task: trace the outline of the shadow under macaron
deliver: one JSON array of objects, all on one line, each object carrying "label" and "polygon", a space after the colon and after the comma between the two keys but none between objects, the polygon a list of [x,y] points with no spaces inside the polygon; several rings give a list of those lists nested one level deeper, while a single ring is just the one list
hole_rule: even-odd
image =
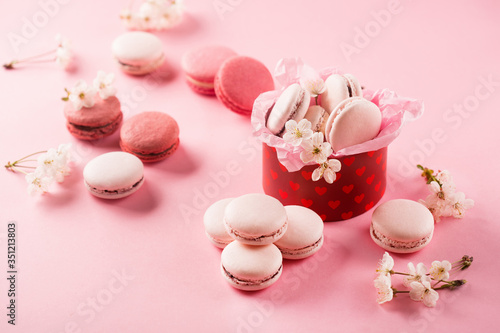
[{"label": "shadow under macaron", "polygon": [[126,197],[121,198],[117,199],[104,199],[93,196],[95,200],[111,206],[115,206],[121,209],[142,213],[153,211],[155,209],[159,206],[159,201],[158,195],[155,194],[151,184],[148,181],[146,176],[143,184],[137,191]]}]

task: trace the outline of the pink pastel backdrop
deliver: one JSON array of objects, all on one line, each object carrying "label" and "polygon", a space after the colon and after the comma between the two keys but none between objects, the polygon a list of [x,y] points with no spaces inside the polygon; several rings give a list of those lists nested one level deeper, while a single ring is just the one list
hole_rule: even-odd
[{"label": "pink pastel backdrop", "polygon": [[[54,44],[53,37],[58,31],[72,39],[78,68],[68,74],[53,64],[38,65],[0,72],[1,101],[0,142],[1,163],[69,141],[75,146],[77,162],[67,180],[43,197],[28,197],[24,177],[0,169],[0,331],[29,333],[94,332],[349,332],[372,331],[411,332],[473,331],[492,332],[498,329],[500,228],[497,217],[498,199],[498,130],[500,98],[500,49],[497,44],[499,3],[494,1],[456,1],[425,3],[418,1],[231,1],[225,0],[187,1],[185,22],[171,31],[158,33],[164,44],[169,74],[138,78],[119,73],[110,53],[111,41],[125,30],[117,16],[128,1],[3,1],[0,5],[0,57],[2,62],[48,50]],[[325,248],[307,260],[285,263],[282,278],[272,287],[257,293],[244,293],[231,288],[219,274],[220,250],[212,246],[205,237],[201,219],[207,206],[216,200],[252,192],[261,192],[261,148],[251,137],[250,119],[232,113],[214,98],[200,96],[187,89],[180,67],[180,58],[190,47],[214,43],[230,46],[239,53],[259,59],[272,70],[280,58],[298,56],[317,69],[333,66],[356,75],[367,88],[390,88],[399,94],[424,100],[426,108],[423,118],[405,127],[402,134],[389,148],[388,188],[382,202],[394,198],[420,199],[426,196],[427,191],[414,163],[451,170],[458,188],[476,201],[476,205],[463,220],[446,219],[436,226],[434,238],[427,248],[412,255],[395,255],[396,269],[405,270],[407,261],[430,263],[434,260],[455,260],[466,254],[475,256],[472,268],[455,277],[468,279],[469,283],[457,291],[442,291],[437,308],[429,309],[403,295],[382,307],[375,302],[374,270],[384,251],[373,243],[369,235],[370,212],[348,221],[325,224]],[[92,143],[77,141],[66,131],[60,96],[80,78],[91,81],[98,70],[116,73],[116,81],[126,118],[145,110],[165,111],[177,119],[180,127],[181,148],[168,160],[145,166],[146,183],[139,192],[121,201],[104,201],[91,196],[84,188],[81,172],[86,162],[99,154],[119,149],[117,135]],[[18,246],[17,319],[15,328],[7,324],[7,223],[16,221]],[[20,34],[27,20],[40,26],[26,36],[26,43],[15,47],[8,38]],[[370,37],[359,37],[362,30],[368,31]],[[225,5],[223,14],[214,8]]]}]

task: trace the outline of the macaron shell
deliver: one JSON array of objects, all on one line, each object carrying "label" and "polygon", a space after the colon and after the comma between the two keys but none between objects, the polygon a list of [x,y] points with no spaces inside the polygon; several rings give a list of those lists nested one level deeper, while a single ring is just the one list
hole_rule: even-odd
[{"label": "macaron shell", "polygon": [[185,54],[182,59],[182,67],[186,75],[188,85],[197,92],[204,94],[215,94],[214,87],[214,80],[217,73],[222,64],[228,59],[237,55],[234,51],[227,47],[218,45],[211,45],[193,49]]},{"label": "macaron shell", "polygon": [[260,94],[274,89],[274,82],[271,74],[267,68],[259,61],[249,57],[241,56],[235,56],[225,61],[219,69],[214,81],[216,96],[225,106],[235,112],[242,114],[249,115],[252,110],[254,101]]},{"label": "macaron shell", "polygon": [[346,80],[351,90],[350,97],[362,97],[363,95],[361,86],[359,82],[355,76],[351,74],[344,74],[343,76]]},{"label": "macaron shell", "polygon": [[95,195],[104,198],[120,198],[129,195],[137,190],[143,184],[143,163],[135,156],[131,154],[123,152],[111,152],[100,155],[88,162],[83,171],[83,176],[88,189]]},{"label": "macaron shell", "polygon": [[121,35],[114,40],[112,44],[112,51],[117,60],[128,65],[138,66],[142,66],[158,60],[158,59],[163,58],[163,46],[161,40],[153,34],[142,31],[134,31],[132,32],[128,32]]},{"label": "macaron shell", "polygon": [[[338,104],[344,100],[351,97],[362,96],[361,86],[358,81],[353,75],[349,74],[342,75],[338,74],[333,74],[327,78],[325,82],[326,90],[321,96],[321,105],[327,112],[331,114]],[[348,87],[352,88],[351,89],[351,94],[350,92]]]},{"label": "macaron shell", "polygon": [[320,216],[310,209],[302,206],[294,205],[284,206],[288,217],[288,227],[286,232],[283,237],[274,243],[280,250],[284,258],[289,259],[300,259],[305,258],[313,254],[319,250],[323,243],[323,234],[324,224]]},{"label": "macaron shell", "polygon": [[257,193],[252,193],[241,196],[235,199],[226,207],[224,221],[226,229],[232,237],[244,243],[254,245],[263,245],[273,243],[283,236],[287,228],[287,216],[283,205],[276,199],[268,195]]},{"label": "macaron shell", "polygon": [[94,128],[89,128],[76,125],[67,122],[66,126],[71,135],[79,139],[84,140],[95,140],[103,138],[112,135],[119,127],[122,121],[122,114],[120,114],[115,120],[107,125]]},{"label": "macaron shell", "polygon": [[83,107],[79,110],[76,110],[71,102],[65,102],[64,109],[64,114],[68,122],[75,125],[81,126],[94,127],[105,126],[113,122],[118,118],[122,116],[121,107],[119,100],[116,97],[112,96],[106,99],[102,99],[97,93],[94,100],[96,104],[89,108]]},{"label": "macaron shell", "polygon": [[123,115],[121,110],[121,106],[119,101],[116,97],[112,96],[106,99],[102,99],[97,93],[94,100],[96,104],[89,108],[83,107],[79,110],[76,110],[71,102],[66,102],[63,111],[67,121],[66,126],[69,132],[74,136],[80,139],[87,140],[93,140],[109,136],[115,132],[121,123]]},{"label": "macaron shell", "polygon": [[308,91],[302,88],[299,84],[295,83],[287,87],[280,95],[272,109],[267,120],[266,127],[274,134],[278,134],[282,132],[288,120],[292,119],[298,122],[303,119],[308,109],[310,101],[310,95]]},{"label": "macaron shell", "polygon": [[147,112],[143,112],[132,117],[125,121],[120,131],[120,145],[122,149],[135,155],[145,162],[150,162],[162,160],[173,153],[177,149],[179,141],[179,128],[177,122],[170,116],[162,112],[151,111]]},{"label": "macaron shell", "polygon": [[307,112],[304,117],[304,119],[308,119],[311,123],[311,127],[314,132],[320,132],[325,133],[325,129],[326,123],[328,119],[329,114],[326,111],[326,110],[319,105],[313,105],[308,108]]},{"label": "macaron shell", "polygon": [[361,97],[355,97],[344,100],[340,103],[330,115],[326,125],[325,132],[326,139],[331,145],[334,151],[336,152],[344,148],[348,147],[368,141],[376,137],[380,131],[382,116],[379,108],[373,103]]},{"label": "macaron shell", "polygon": [[258,290],[266,288],[277,281],[281,274],[282,270],[282,263],[283,259],[280,250],[273,244],[257,246],[246,245],[236,241],[227,245],[222,252],[221,257],[221,272],[225,279],[234,287],[243,290]]},{"label": "macaron shell", "polygon": [[373,240],[380,246],[389,251],[400,253],[409,253],[417,251],[427,245],[432,238],[434,227],[434,218],[428,209],[423,205],[415,201],[403,199],[394,199],[386,202],[378,206],[374,211],[372,215],[372,221],[370,229],[370,233]]},{"label": "macaron shell", "polygon": [[225,209],[229,203],[234,199],[232,198],[226,198],[218,201],[212,204],[205,212],[203,219],[206,234],[210,241],[215,245],[220,248],[224,248],[228,244],[234,240],[228,233],[224,225],[224,215]]}]

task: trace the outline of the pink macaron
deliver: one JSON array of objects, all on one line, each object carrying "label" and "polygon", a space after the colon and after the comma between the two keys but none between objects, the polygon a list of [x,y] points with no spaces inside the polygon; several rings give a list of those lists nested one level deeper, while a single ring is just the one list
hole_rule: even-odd
[{"label": "pink macaron", "polygon": [[210,45],[193,49],[183,55],[182,62],[182,68],[185,74],[188,86],[194,91],[201,94],[210,95],[215,95],[214,84],[215,77],[221,65],[228,59],[237,55],[234,51],[227,47],[218,45]]},{"label": "pink macaron", "polygon": [[154,71],[162,65],[165,60],[162,43],[160,39],[154,35],[150,33],[142,31],[135,31],[122,34],[113,41],[112,46],[112,51],[115,58],[118,63],[121,70],[128,74],[135,75],[143,75]]},{"label": "pink macaron", "polygon": [[415,201],[403,199],[394,199],[386,202],[380,205],[374,210],[370,227],[370,235],[374,242],[385,250],[397,253],[412,253],[422,249],[431,241],[434,229],[434,218],[430,211],[423,205]]},{"label": "pink macaron", "polygon": [[254,246],[243,244],[237,241],[234,241],[226,246],[222,252],[221,257],[221,273],[228,283],[235,288],[247,291],[254,291],[264,289],[275,283],[281,275],[282,271],[282,263],[283,259],[280,251],[274,244],[270,244],[261,246]]},{"label": "pink macaron", "polygon": [[264,64],[252,58],[244,56],[236,56],[226,60],[221,66],[218,71],[215,78],[214,85],[215,92],[217,97],[226,107],[235,112],[244,115],[250,115],[252,111],[255,100],[260,94],[274,89],[274,82],[271,74]]},{"label": "pink macaron", "polygon": [[284,206],[276,199],[268,195],[257,193],[242,195],[229,203],[225,210],[224,222],[226,229],[231,237],[243,243],[251,245],[264,245],[273,243],[282,237],[287,229],[287,215]]},{"label": "pink macaron", "polygon": [[122,121],[123,116],[119,100],[113,96],[103,99],[97,94],[95,96],[95,104],[89,108],[83,107],[78,110],[74,108],[73,104],[70,102],[66,102],[64,108],[64,114],[67,120],[66,125],[69,132],[75,137],[84,140],[94,140],[106,137],[114,133],[118,128]]},{"label": "pink macaron", "polygon": [[98,156],[87,163],[83,171],[83,175],[85,184],[90,193],[97,197],[105,199],[119,199],[130,195],[134,193],[142,186],[144,181],[143,164],[137,157],[131,154],[123,152],[110,152]]},{"label": "pink macaron", "polygon": [[310,93],[298,84],[294,83],[287,87],[280,95],[271,110],[267,119],[266,126],[274,135],[282,135],[287,121],[294,120],[298,122],[303,119],[308,109],[310,102]]},{"label": "pink macaron", "polygon": [[382,118],[380,110],[377,105],[361,97],[353,97],[342,101],[330,114],[326,124],[325,131],[326,141],[330,143],[334,151],[336,152],[344,148],[348,147],[368,141],[376,137],[380,131]]},{"label": "pink macaron", "polygon": [[120,146],[124,152],[128,152],[135,155],[144,162],[154,162],[162,160],[174,153],[177,149],[179,144],[179,128],[177,122],[170,116],[161,112],[149,111],[151,112],[143,112],[130,118],[125,121],[120,131]]},{"label": "pink macaron", "polygon": [[302,206],[290,205],[291,206],[284,206],[288,217],[288,227],[283,237],[274,243],[280,250],[284,259],[302,259],[310,256],[317,252],[323,245],[323,230],[324,224],[320,216],[310,209]]},{"label": "pink macaron", "polygon": [[362,96],[362,89],[360,84],[356,78],[351,74],[346,74],[342,75],[338,74],[333,74],[326,79],[325,84],[326,90],[321,96],[321,106],[329,113],[331,113],[339,103],[346,99],[351,97]]},{"label": "pink macaron", "polygon": [[234,198],[226,198],[218,201],[212,204],[205,212],[203,219],[206,234],[209,240],[216,246],[220,248],[223,248],[234,240],[228,233],[224,225],[224,216],[225,210],[227,206]]},{"label": "pink macaron", "polygon": [[304,117],[304,119],[310,120],[311,124],[311,129],[315,132],[320,132],[324,133],[329,114],[326,110],[319,105],[313,105],[308,108],[308,109]]}]

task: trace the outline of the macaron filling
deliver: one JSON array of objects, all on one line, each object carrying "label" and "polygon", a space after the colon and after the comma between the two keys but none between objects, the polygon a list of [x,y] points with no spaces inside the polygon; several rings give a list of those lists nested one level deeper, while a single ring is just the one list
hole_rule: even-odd
[{"label": "macaron filling", "polygon": [[323,240],[323,234],[316,242],[310,245],[301,248],[295,249],[289,249],[283,248],[278,246],[283,255],[296,255],[296,256],[309,253],[319,246],[320,246]]},{"label": "macaron filling", "polygon": [[280,274],[281,271],[283,266],[281,265],[277,271],[273,274],[269,276],[262,279],[256,280],[251,280],[239,278],[235,276],[226,270],[226,268],[222,264],[222,268],[227,277],[235,284],[245,286],[250,286],[263,284],[273,279]]},{"label": "macaron filling", "polygon": [[407,241],[398,241],[388,237],[379,232],[374,228],[372,223],[370,227],[373,237],[385,245],[395,249],[412,249],[417,248],[426,244],[427,244],[432,236],[432,233],[429,235],[422,238],[418,240],[411,241],[405,242]]},{"label": "macaron filling", "polygon": [[87,186],[93,193],[106,195],[107,194],[117,194],[126,193],[141,185],[144,180],[143,176],[141,179],[131,186],[126,188],[119,189],[113,190],[99,189],[95,187],[94,187],[87,182],[85,182]]},{"label": "macaron filling", "polygon": [[212,82],[204,82],[196,80],[190,76],[186,75],[186,79],[193,84],[199,87],[210,89],[213,89],[214,87],[214,83]]},{"label": "macaron filling", "polygon": [[226,223],[225,222],[226,226],[229,228],[228,232],[236,238],[248,241],[260,242],[266,239],[273,238],[280,239],[288,227],[288,223],[286,220],[285,222],[281,228],[280,228],[276,231],[275,232],[259,236],[251,235],[240,232],[232,228]]},{"label": "macaron filling", "polygon": [[167,154],[175,148],[176,148],[179,142],[179,139],[177,139],[177,141],[165,150],[160,152],[150,153],[145,153],[132,150],[130,150],[131,153],[138,156],[147,157],[151,157],[160,156],[166,154]]},{"label": "macaron filling", "polygon": [[118,63],[122,66],[125,67],[126,70],[130,72],[142,72],[146,70],[152,70],[159,66],[163,61],[164,59],[164,54],[162,53],[159,58],[149,63],[142,65],[135,65],[126,63],[121,60],[117,59]]}]

